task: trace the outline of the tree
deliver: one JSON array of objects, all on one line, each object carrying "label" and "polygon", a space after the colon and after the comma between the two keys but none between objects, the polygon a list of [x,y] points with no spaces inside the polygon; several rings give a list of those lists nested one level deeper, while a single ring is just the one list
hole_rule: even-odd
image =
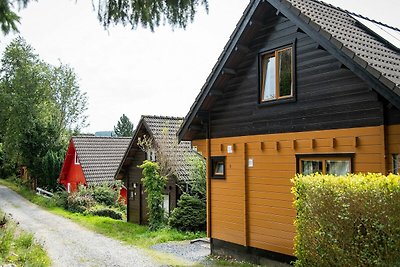
[{"label": "tree", "polygon": [[[189,22],[192,22],[198,6],[203,5],[208,12],[208,0],[146,0],[92,0],[93,7],[97,11],[98,19],[105,29],[114,24],[130,25],[133,29],[140,25],[152,31],[162,23],[167,23],[174,27],[180,27],[185,28]],[[4,34],[8,34],[11,30],[18,31],[16,24],[19,23],[20,17],[12,10],[17,4],[19,8],[25,8],[30,0],[0,0],[0,27]]]},{"label": "tree", "polygon": [[66,149],[68,140],[73,130],[82,128],[86,125],[84,112],[86,109],[87,99],[85,94],[80,92],[76,76],[71,68],[60,63],[60,66],[55,67],[45,63],[34,53],[34,49],[21,38],[16,38],[7,47],[1,60],[0,77],[0,109],[1,141],[4,147],[4,156],[10,164],[15,166],[26,165],[34,178],[38,181],[39,185],[54,187],[63,159],[63,153]]},{"label": "tree", "polygon": [[125,114],[123,114],[120,118],[118,122],[117,121],[117,126],[114,126],[114,131],[118,137],[132,137],[133,135],[133,129],[134,125],[133,124]]}]

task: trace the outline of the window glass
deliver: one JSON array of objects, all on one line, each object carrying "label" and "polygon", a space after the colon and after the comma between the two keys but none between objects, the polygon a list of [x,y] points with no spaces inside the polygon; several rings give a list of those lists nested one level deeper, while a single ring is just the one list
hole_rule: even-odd
[{"label": "window glass", "polygon": [[214,175],[224,175],[224,163],[222,162],[218,162],[215,164]]},{"label": "window glass", "polygon": [[326,172],[327,174],[340,175],[345,175],[350,172],[350,161],[348,160],[326,160]]},{"label": "window glass", "polygon": [[302,174],[307,175],[318,172],[318,173],[322,173],[323,169],[322,170],[323,166],[322,161],[316,160],[302,160]]},{"label": "window glass", "polygon": [[400,160],[399,154],[394,154],[392,155],[393,167],[393,173],[395,174],[399,174],[400,170],[399,169],[399,164],[400,166],[399,161],[400,161],[399,158]]},{"label": "window glass", "polygon": [[263,61],[263,71],[264,75],[263,80],[263,93],[262,100],[268,100],[275,99],[276,97],[276,66],[275,57],[270,55],[266,56],[264,56]]},{"label": "window glass", "polygon": [[291,96],[292,94],[292,58],[291,53],[292,55],[292,49],[290,48],[288,49],[282,50],[278,52],[279,68],[279,95],[280,97],[287,96]]}]

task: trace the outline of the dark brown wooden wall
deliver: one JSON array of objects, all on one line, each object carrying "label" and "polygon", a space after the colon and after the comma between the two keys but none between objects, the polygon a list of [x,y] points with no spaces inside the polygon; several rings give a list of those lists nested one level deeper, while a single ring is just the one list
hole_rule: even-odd
[{"label": "dark brown wooden wall", "polygon": [[[140,196],[141,198],[142,191],[140,187],[141,181],[142,176],[141,169],[136,167],[141,164],[145,159],[145,153],[141,151],[136,153],[134,159],[129,167],[127,176],[128,184],[128,221],[140,224],[142,223],[140,216],[141,208],[140,210],[141,201]],[[142,220],[147,221],[147,203],[141,203],[145,210],[144,210],[143,214],[146,215]],[[137,194],[132,199],[130,191]],[[134,184],[138,184],[136,188],[134,188]]]},{"label": "dark brown wooden wall", "polygon": [[[366,84],[349,70],[342,67],[338,60],[324,50],[318,47],[316,42],[305,34],[297,31],[297,27],[285,18],[277,16],[271,13],[270,19],[250,44],[250,51],[236,68],[237,74],[230,79],[223,87],[224,93],[213,105],[211,112],[211,138],[286,132],[293,132],[326,129],[335,129],[366,126],[375,126],[383,124],[383,107],[375,92],[369,89]],[[259,82],[258,71],[258,56],[260,52],[275,45],[289,44],[296,38],[295,60],[296,64],[295,68],[296,82],[295,86],[297,101],[292,103],[283,103],[270,106],[264,106],[258,105],[258,86]]]},{"label": "dark brown wooden wall", "polygon": [[[127,177],[128,185],[128,206],[127,204],[128,212],[128,221],[139,224],[147,224],[148,220],[147,195],[142,184],[141,180],[143,176],[142,174],[142,170],[139,168],[137,166],[142,164],[145,159],[145,152],[139,151],[135,153],[134,159],[130,165],[128,169]],[[177,206],[177,202],[181,194],[179,189],[176,184],[176,178],[170,178],[167,183],[164,193],[169,195],[170,199],[170,212]],[[136,193],[132,199],[131,196],[130,191]],[[136,188],[134,188],[134,184],[137,184]]]}]

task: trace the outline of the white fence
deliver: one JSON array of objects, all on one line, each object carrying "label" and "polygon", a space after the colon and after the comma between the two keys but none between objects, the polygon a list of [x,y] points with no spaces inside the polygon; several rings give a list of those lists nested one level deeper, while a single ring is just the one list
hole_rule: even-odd
[{"label": "white fence", "polygon": [[53,195],[54,194],[41,188],[37,187],[36,190],[36,194],[40,195],[47,198],[51,198]]}]

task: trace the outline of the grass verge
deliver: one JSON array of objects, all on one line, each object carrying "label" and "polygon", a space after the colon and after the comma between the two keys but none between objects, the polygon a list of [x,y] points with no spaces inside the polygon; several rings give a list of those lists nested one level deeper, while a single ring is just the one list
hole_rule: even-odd
[{"label": "grass verge", "polygon": [[13,221],[5,217],[4,213],[0,209],[0,221],[3,221],[0,225],[0,266],[6,265],[19,266],[45,267],[51,265],[51,261],[42,246],[36,243],[35,242],[32,234],[20,230]]}]

